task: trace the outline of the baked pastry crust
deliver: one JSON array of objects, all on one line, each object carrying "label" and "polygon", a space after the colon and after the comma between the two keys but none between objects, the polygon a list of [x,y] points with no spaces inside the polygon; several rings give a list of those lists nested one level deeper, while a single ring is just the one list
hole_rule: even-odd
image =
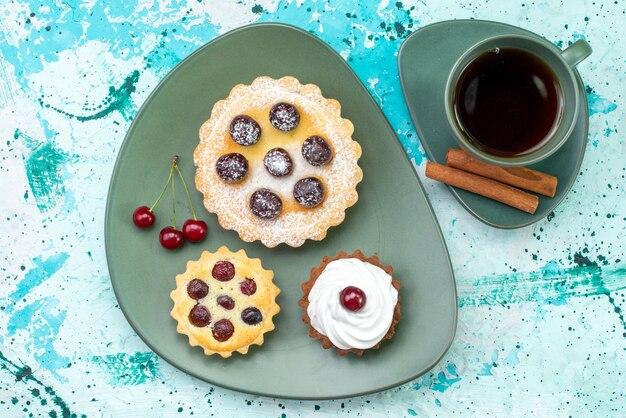
[{"label": "baked pastry crust", "polygon": [[[207,210],[216,214],[221,227],[238,232],[242,240],[249,242],[260,240],[266,247],[274,247],[282,242],[294,247],[301,246],[307,239],[322,240],[330,227],[340,224],[345,219],[345,210],[358,201],[356,186],[362,179],[362,172],[357,163],[362,151],[360,145],[352,139],[354,128],[350,121],[341,117],[341,106],[337,100],[324,98],[319,87],[313,84],[302,85],[296,78],[288,76],[276,79],[263,76],[257,78],[249,85],[240,84],[234,87],[226,99],[218,101],[213,107],[210,118],[201,127],[199,133],[200,141],[194,153],[196,172],[196,187],[204,196],[204,204]],[[279,216],[272,220],[261,219],[253,214],[248,206],[251,193],[261,188],[267,188],[278,194],[283,202],[283,208]],[[220,156],[233,152],[240,153],[249,160],[249,170],[246,178],[238,183],[225,183],[216,173],[216,162]],[[321,205],[311,208],[305,208],[299,205],[294,198],[292,190],[296,180],[311,176],[318,177],[324,185],[325,197]],[[251,117],[261,126],[261,137],[255,145],[245,146],[235,143],[230,137],[229,126],[234,117],[243,114]],[[320,135],[326,139],[333,151],[333,159],[324,166],[315,166],[308,164],[301,154],[302,143],[311,135]],[[270,108],[278,102],[287,102],[295,105],[300,114],[300,122],[294,130],[285,133],[271,126],[268,116]],[[267,151],[277,147],[287,150],[293,160],[293,171],[290,175],[278,178],[270,175],[263,166],[263,158]]]},{"label": "baked pastry crust", "polygon": [[341,349],[335,346],[327,336],[319,332],[311,325],[310,318],[307,313],[309,305],[309,294],[318,278],[330,262],[340,259],[349,258],[355,258],[374,265],[380,268],[392,277],[392,286],[399,291],[401,285],[400,281],[393,279],[393,267],[381,264],[377,256],[366,257],[360,250],[357,250],[351,254],[341,251],[334,257],[323,257],[322,262],[319,266],[312,268],[309,280],[303,283],[301,287],[304,294],[298,303],[304,310],[303,320],[309,327],[309,336],[321,340],[323,349],[335,348],[341,357],[351,352],[360,357],[368,350],[380,348],[383,341],[391,339],[395,333],[395,327],[400,320],[401,316],[400,305],[400,294],[398,293],[398,298],[394,310],[392,322],[387,332],[377,344],[368,349]]},{"label": "baked pastry crust", "polygon": [[[225,358],[230,357],[235,351],[245,355],[252,344],[263,345],[265,333],[274,329],[273,317],[281,310],[275,300],[280,290],[273,282],[273,271],[263,269],[260,259],[250,259],[243,249],[235,253],[222,246],[215,254],[204,250],[199,259],[188,261],[185,272],[176,276],[176,288],[170,295],[175,304],[170,314],[177,322],[177,332],[188,336],[190,346],[202,346],[206,355],[218,354]],[[227,341],[219,342],[213,337],[212,327],[219,319],[229,319],[234,325],[234,333]],[[223,260],[229,261],[235,266],[235,275],[233,279],[223,282],[212,277],[212,270],[215,263]],[[189,319],[190,310],[198,303],[207,307],[211,315],[211,321],[208,326],[198,327],[192,324]],[[187,292],[188,283],[194,279],[200,279],[208,284],[209,292],[205,297],[197,301],[189,296]],[[263,316],[263,321],[256,325],[249,325],[243,322],[240,316],[243,309],[250,306],[258,308]],[[242,294],[238,286],[244,278],[253,278],[256,284],[256,292],[250,296]],[[216,298],[221,295],[231,296],[236,306],[231,310],[227,310],[217,304]]]}]

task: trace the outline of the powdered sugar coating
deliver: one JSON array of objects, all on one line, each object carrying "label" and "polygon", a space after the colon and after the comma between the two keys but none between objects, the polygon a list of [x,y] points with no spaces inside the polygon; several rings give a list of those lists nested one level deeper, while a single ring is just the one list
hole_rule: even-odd
[{"label": "powdered sugar coating", "polygon": [[258,123],[250,117],[246,115],[237,115],[231,122],[229,129],[232,139],[240,145],[247,146],[253,145],[258,141],[261,135],[261,129]]},{"label": "powdered sugar coating", "polygon": [[230,183],[238,182],[244,179],[248,171],[248,161],[243,155],[236,153],[229,153],[219,157],[216,163],[216,171],[221,180]]},{"label": "powdered sugar coating", "polygon": [[264,158],[264,165],[268,172],[272,175],[278,177],[282,177],[288,175],[292,172],[293,168],[293,164],[292,160],[287,151],[281,148],[274,148],[267,152]]},{"label": "powdered sugar coating", "polygon": [[[194,153],[196,168],[196,186],[204,196],[204,203],[207,210],[217,214],[219,223],[225,228],[236,230],[245,242],[259,240],[269,248],[282,243],[295,247],[302,245],[306,239],[320,240],[324,238],[329,227],[337,225],[345,219],[345,209],[355,204],[358,198],[355,186],[362,180],[362,172],[357,163],[361,153],[360,145],[351,138],[353,126],[349,120],[341,118],[341,107],[336,100],[323,98],[319,87],[312,84],[302,85],[294,77],[284,77],[278,80],[260,76],[250,85],[236,85],[227,98],[216,103],[209,118],[200,129],[200,142]],[[228,184],[220,181],[213,167],[218,157],[230,149],[232,142],[228,134],[228,127],[233,117],[243,113],[254,115],[267,115],[272,106],[280,101],[294,104],[299,110],[301,117],[299,126],[291,132],[283,132],[272,128],[268,120],[263,121],[257,116],[263,132],[258,143],[250,147],[239,147],[242,154],[251,153],[248,157],[250,165],[247,178],[239,184]],[[293,198],[294,179],[316,177],[322,180],[326,187],[326,197],[323,203],[315,208],[304,209]],[[253,215],[249,207],[250,195],[261,188],[268,188],[280,197],[284,205],[283,211],[277,218],[268,221]],[[314,167],[304,160],[301,151],[303,140],[312,135],[322,135],[334,149],[334,158],[325,167]],[[267,151],[278,145],[286,150],[292,158],[294,165],[292,175],[284,177],[275,177],[268,173],[261,160]]]},{"label": "powdered sugar coating", "polygon": [[269,112],[269,118],[271,123],[275,128],[285,132],[294,130],[298,126],[300,119],[300,115],[296,107],[289,103],[280,102],[274,105]]},{"label": "powdered sugar coating", "polygon": [[282,201],[278,195],[267,189],[260,189],[251,194],[249,206],[253,214],[262,219],[267,220],[274,219],[281,213],[283,206]]},{"label": "powdered sugar coating", "polygon": [[308,177],[303,179],[298,180],[294,186],[293,195],[297,202],[304,207],[311,208],[321,204],[324,198],[325,194],[323,183],[318,179],[314,177]]},{"label": "powdered sugar coating", "polygon": [[332,150],[324,138],[314,135],[305,140],[302,147],[302,155],[308,163],[314,166],[322,166],[328,163],[332,158]]}]

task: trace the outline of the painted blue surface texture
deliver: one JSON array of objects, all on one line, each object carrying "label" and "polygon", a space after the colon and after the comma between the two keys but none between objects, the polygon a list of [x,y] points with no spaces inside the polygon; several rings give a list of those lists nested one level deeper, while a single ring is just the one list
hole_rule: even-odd
[{"label": "painted blue surface texture", "polygon": [[[626,287],[625,100],[626,2],[435,1],[275,0],[242,1],[172,0],[56,1],[4,0],[0,5],[0,227],[0,416],[277,416],[529,416],[626,416]],[[152,353],[127,324],[116,302],[108,276],[102,231],[107,188],[117,152],[135,113],[158,82],[182,59],[220,34],[251,22],[280,21],[304,28],[330,44],[356,72],[386,114],[424,182],[446,240],[458,283],[460,314],[456,340],[442,361],[430,372],[398,388],[360,398],[320,402],[287,401],[241,394],[205,384],[178,371]],[[579,67],[589,96],[590,128],[585,160],[571,193],[553,213],[533,226],[511,231],[496,230],[481,223],[464,211],[444,186],[424,179],[425,155],[404,106],[396,65],[398,47],[411,32],[428,24],[454,18],[477,18],[506,22],[537,32],[562,48],[582,37],[592,45],[595,53]]]}]

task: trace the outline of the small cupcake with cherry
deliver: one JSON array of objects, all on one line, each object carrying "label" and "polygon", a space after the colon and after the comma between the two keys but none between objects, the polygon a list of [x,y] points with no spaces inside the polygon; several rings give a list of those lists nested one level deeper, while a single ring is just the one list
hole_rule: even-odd
[{"label": "small cupcake with cherry", "polygon": [[390,340],[395,333],[395,328],[400,319],[400,299],[399,294],[400,282],[393,277],[393,270],[391,266],[382,264],[377,256],[368,257],[358,250],[351,254],[341,251],[334,257],[324,257],[321,264],[311,270],[310,278],[300,286],[304,294],[298,303],[304,310],[303,320],[309,327],[309,336],[321,340],[323,349],[335,348],[341,356],[351,353],[361,357],[366,350],[379,348],[384,340]]}]

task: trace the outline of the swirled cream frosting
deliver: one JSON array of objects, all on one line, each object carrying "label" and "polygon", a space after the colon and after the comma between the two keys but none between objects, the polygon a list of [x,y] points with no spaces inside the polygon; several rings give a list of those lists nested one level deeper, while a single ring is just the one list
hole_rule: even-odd
[{"label": "swirled cream frosting", "polygon": [[[311,326],[320,333],[328,337],[333,344],[338,348],[346,350],[351,349],[369,349],[381,341],[391,326],[395,307],[398,300],[398,292],[392,285],[392,277],[379,267],[356,258],[344,258],[330,262],[316,280],[308,296],[309,304],[307,310]],[[366,303],[359,311],[350,311],[340,303],[340,294],[347,286],[356,286],[366,294]]]}]

